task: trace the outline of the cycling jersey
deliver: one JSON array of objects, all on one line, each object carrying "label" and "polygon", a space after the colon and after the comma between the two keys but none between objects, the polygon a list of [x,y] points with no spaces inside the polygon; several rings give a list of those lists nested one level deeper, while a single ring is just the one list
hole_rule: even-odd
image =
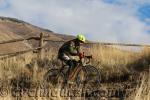
[{"label": "cycling jersey", "polygon": [[78,56],[80,52],[80,44],[77,39],[72,39],[74,40],[71,40],[63,44],[60,48],[58,54],[58,58],[62,60],[69,60],[73,57],[70,56]]}]

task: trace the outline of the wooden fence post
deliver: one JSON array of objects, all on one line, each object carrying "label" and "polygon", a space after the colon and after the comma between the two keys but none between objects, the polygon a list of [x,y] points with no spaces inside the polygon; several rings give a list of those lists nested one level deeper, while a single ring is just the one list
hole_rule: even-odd
[{"label": "wooden fence post", "polygon": [[43,47],[42,49],[44,42],[44,38],[43,40],[44,33],[41,33],[40,36],[39,47],[40,47],[39,51],[39,55],[38,53],[40,59],[43,59],[44,53],[43,55],[44,51],[43,53]]}]

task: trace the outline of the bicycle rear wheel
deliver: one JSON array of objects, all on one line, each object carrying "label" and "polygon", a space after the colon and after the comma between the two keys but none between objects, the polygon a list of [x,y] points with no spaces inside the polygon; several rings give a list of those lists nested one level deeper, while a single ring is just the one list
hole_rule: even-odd
[{"label": "bicycle rear wheel", "polygon": [[62,83],[63,83],[64,79],[64,74],[62,72],[61,73],[59,69],[50,69],[44,76],[44,80],[47,82],[53,84],[51,85],[56,85]]}]

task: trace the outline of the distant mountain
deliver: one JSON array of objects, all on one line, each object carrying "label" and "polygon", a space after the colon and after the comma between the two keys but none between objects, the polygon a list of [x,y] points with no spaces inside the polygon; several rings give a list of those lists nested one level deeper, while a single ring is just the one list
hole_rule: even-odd
[{"label": "distant mountain", "polygon": [[[53,32],[53,31],[35,26],[31,24],[21,20],[19,20],[15,18],[4,17],[0,17],[0,42],[5,41],[11,40],[15,39],[26,38],[33,36],[39,36],[42,31],[44,34],[45,35],[49,35],[50,37],[46,39],[60,41],[65,40],[69,40],[73,38],[73,36],[64,35],[56,33]],[[13,43],[5,44],[0,44],[0,54],[13,52],[25,50],[31,48],[36,47],[38,46],[38,42],[34,40],[30,40],[32,41],[26,41]],[[46,45],[48,46],[55,46],[57,45],[51,42]]]}]

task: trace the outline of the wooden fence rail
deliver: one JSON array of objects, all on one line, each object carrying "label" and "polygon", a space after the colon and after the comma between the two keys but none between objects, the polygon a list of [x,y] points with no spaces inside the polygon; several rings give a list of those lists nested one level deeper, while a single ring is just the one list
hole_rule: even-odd
[{"label": "wooden fence rail", "polygon": [[[84,44],[91,45],[92,43],[92,45],[96,44],[94,45],[99,45],[97,44],[102,45],[110,45],[123,46],[131,46],[135,47],[133,46],[140,47],[150,47],[150,45],[140,44],[132,44],[118,43],[113,43],[99,42],[89,42]],[[58,43],[67,42],[65,41],[57,41],[45,39],[44,41],[51,42],[60,42]]]},{"label": "wooden fence rail", "polygon": [[[6,41],[0,42],[0,44],[4,44],[9,43],[18,42],[28,40],[33,40],[31,39],[36,40],[40,41],[39,42],[39,47],[35,48],[22,51],[19,51],[14,53],[0,54],[0,56],[6,56],[11,55],[9,56],[20,54],[22,54],[36,50],[38,50],[38,56],[41,60],[43,57],[43,55],[44,51],[43,53],[44,44],[45,40],[47,42],[60,42],[58,43],[67,42],[65,41],[56,41],[47,39],[43,39],[51,36],[44,36],[44,35],[42,32],[39,37],[30,37],[23,39],[17,39]],[[90,43],[85,43],[85,44],[89,45],[93,44],[91,45],[95,44],[104,45],[109,45],[124,46],[129,46],[144,47],[150,47],[150,45],[135,44],[130,44],[116,43],[108,43],[100,42],[102,43],[98,42],[100,43],[96,42],[98,43],[94,42],[96,43],[92,42],[88,42]]]},{"label": "wooden fence rail", "polygon": [[[28,40],[40,40],[40,37],[30,37],[22,39],[17,39],[6,41],[0,42],[0,44],[4,44],[9,43],[18,42]],[[51,36],[44,36],[41,38],[46,38]]]},{"label": "wooden fence rail", "polygon": [[[33,51],[31,52],[41,49],[41,47],[37,47],[37,48],[30,49],[22,51],[15,52],[13,53],[1,54],[0,55],[1,56],[0,60],[7,58],[13,57],[17,55],[23,54]],[[44,48],[43,46],[42,48]]]},{"label": "wooden fence rail", "polygon": [[45,47],[40,48],[42,47],[39,47],[35,48],[22,51],[19,51],[12,53],[0,54],[0,56],[4,56],[11,55],[23,54],[29,52],[37,50],[44,48]]},{"label": "wooden fence rail", "polygon": [[[138,44],[130,44],[118,43],[106,43],[103,42],[99,43],[92,43],[94,44],[107,45],[111,45],[122,46],[126,46],[139,47],[150,47],[150,45]],[[88,43],[86,44],[91,44],[89,43]]]}]

